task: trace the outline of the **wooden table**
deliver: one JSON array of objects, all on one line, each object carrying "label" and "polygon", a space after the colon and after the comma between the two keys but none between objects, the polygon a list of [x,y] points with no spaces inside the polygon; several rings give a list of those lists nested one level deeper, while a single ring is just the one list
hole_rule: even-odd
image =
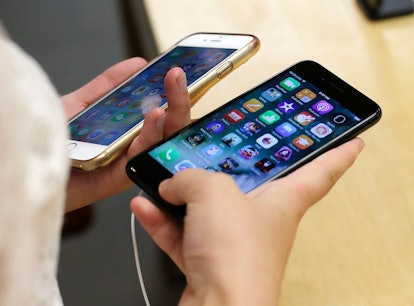
[{"label": "wooden table", "polygon": [[304,59],[314,59],[332,70],[382,105],[384,115],[380,123],[362,136],[366,143],[365,149],[356,163],[325,199],[309,211],[300,228],[288,266],[282,290],[281,305],[387,305],[414,305],[414,155],[414,79],[414,15],[377,22],[368,21],[355,1],[333,0],[298,1],[266,0],[226,1],[212,0],[200,2],[192,0],[149,0],[145,2],[156,39],[161,51],[185,35],[198,31],[241,32],[256,34],[261,40],[262,46],[258,54],[207,93],[194,108],[193,115],[197,117],[218,106],[290,65]]}]

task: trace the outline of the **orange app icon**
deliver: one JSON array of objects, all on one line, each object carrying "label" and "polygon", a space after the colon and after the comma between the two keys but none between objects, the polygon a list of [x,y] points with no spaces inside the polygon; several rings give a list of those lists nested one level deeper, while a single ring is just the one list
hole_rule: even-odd
[{"label": "orange app icon", "polygon": [[311,138],[307,136],[302,134],[294,139],[293,139],[292,143],[298,148],[302,150],[303,150],[311,146],[314,142]]},{"label": "orange app icon", "polygon": [[310,90],[308,89],[304,89],[300,91],[296,94],[296,97],[302,101],[302,102],[307,103],[316,98],[316,94]]},{"label": "orange app icon", "polygon": [[265,105],[258,100],[253,98],[243,104],[243,106],[247,111],[252,112],[256,112],[265,106]]}]

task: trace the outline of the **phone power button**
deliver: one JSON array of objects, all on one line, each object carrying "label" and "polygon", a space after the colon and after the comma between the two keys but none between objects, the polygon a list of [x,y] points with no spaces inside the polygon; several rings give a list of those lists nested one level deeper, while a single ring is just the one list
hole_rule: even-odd
[{"label": "phone power button", "polygon": [[218,78],[222,78],[226,76],[233,68],[233,64],[230,62],[224,62],[216,71],[216,75],[217,73]]}]

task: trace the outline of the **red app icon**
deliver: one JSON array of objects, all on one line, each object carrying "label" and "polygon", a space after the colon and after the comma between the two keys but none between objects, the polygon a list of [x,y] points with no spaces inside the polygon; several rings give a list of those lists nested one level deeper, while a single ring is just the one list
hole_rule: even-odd
[{"label": "red app icon", "polygon": [[230,122],[231,123],[235,123],[245,118],[245,115],[240,111],[236,109],[234,109],[229,112],[225,114],[224,118]]}]

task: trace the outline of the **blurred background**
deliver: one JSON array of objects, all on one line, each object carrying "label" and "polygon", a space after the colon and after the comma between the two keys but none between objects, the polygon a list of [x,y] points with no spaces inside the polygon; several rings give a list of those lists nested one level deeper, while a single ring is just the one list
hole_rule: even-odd
[{"label": "blurred background", "polygon": [[[235,1],[212,0],[201,3],[190,0],[165,1],[161,0],[135,1],[120,0],[60,1],[45,0],[40,3],[26,0],[12,1],[0,0],[0,17],[11,37],[42,65],[61,94],[67,93],[79,87],[114,63],[131,56],[141,56],[150,59],[183,37],[196,31],[252,33],[260,38],[262,46],[258,54],[209,91],[193,109],[193,118],[198,117],[300,60],[311,59],[319,62],[359,89],[381,105],[384,115],[380,123],[362,135],[367,146],[355,165],[334,188],[332,192],[307,214],[300,227],[287,269],[281,296],[281,305],[414,305],[414,201],[411,194],[414,169],[414,127],[411,114],[414,61],[414,17],[410,10],[404,11],[407,15],[376,21],[369,19],[357,0],[308,1],[257,0]],[[144,305],[134,264],[130,230],[129,200],[137,193],[136,187],[65,217],[58,277],[65,305]],[[185,284],[185,278],[137,225],[138,241],[145,280],[152,305],[176,305]],[[374,5],[381,5],[389,1],[366,1]],[[401,1],[412,5],[411,0],[391,0],[394,4]]]}]

